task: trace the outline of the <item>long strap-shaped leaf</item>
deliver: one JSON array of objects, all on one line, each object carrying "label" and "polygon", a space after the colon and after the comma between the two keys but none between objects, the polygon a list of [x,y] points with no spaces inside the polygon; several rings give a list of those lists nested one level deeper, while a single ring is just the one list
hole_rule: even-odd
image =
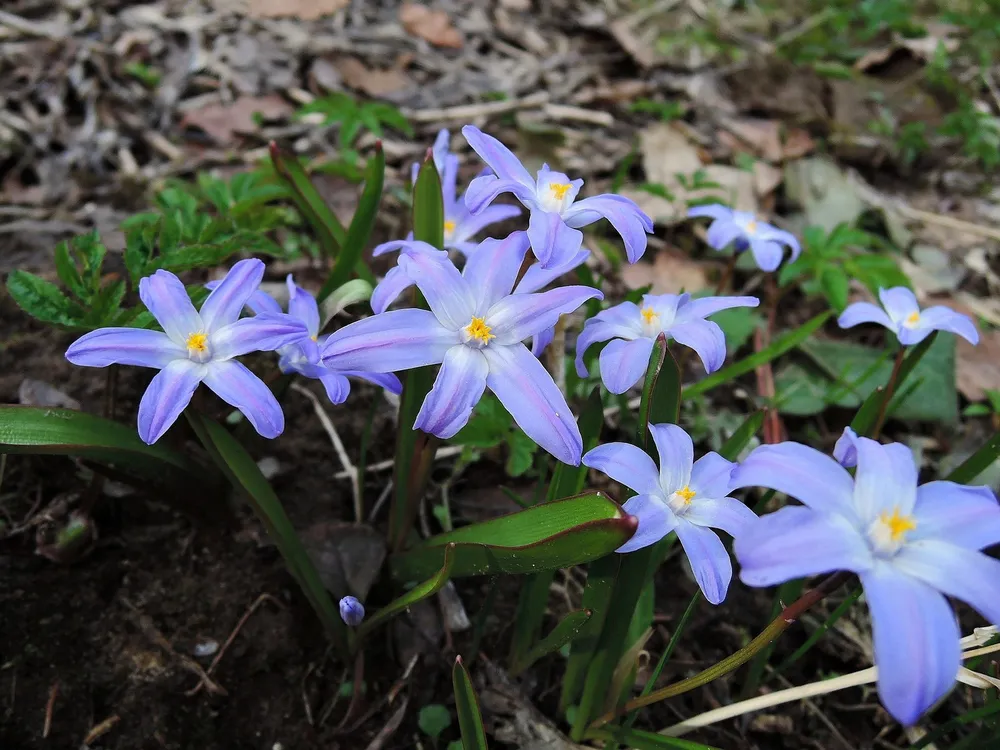
[{"label": "long strap-shaped leaf", "polygon": [[468,672],[459,655],[456,659],[453,671],[453,685],[462,741],[463,750],[487,750],[488,746],[477,697]]},{"label": "long strap-shaped leaf", "polygon": [[[192,427],[210,455],[234,486],[244,494],[281,553],[290,571],[316,612],[338,651],[346,658],[348,652],[347,629],[339,615],[339,610],[321,581],[319,574],[309,557],[279,499],[253,459],[239,442],[221,425],[188,408],[185,413]],[[348,592],[337,592],[338,598]]]},{"label": "long strap-shaped leaf", "polygon": [[547,655],[557,651],[576,637],[587,623],[593,614],[590,610],[583,609],[570,612],[553,628],[551,632],[531,648],[522,659],[512,663],[510,672],[513,677],[523,671],[540,659]]},{"label": "long strap-shaped leaf", "polygon": [[346,238],[346,233],[342,224],[320,195],[306,172],[294,156],[284,155],[273,141],[270,145],[270,156],[276,172],[289,190],[296,206],[317,234],[320,247],[325,256],[331,259],[336,257]]},{"label": "long strap-shaped leaf", "polygon": [[588,739],[611,741],[638,750],[719,750],[714,747],[691,741],[631,728],[610,728],[589,731],[587,735]]}]

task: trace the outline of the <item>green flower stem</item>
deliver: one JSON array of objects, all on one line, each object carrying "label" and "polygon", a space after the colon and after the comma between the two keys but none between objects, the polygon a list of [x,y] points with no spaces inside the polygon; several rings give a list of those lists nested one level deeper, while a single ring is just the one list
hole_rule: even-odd
[{"label": "green flower stem", "polygon": [[878,417],[871,436],[872,439],[877,439],[884,424],[888,411],[888,407],[897,386],[901,369],[903,365],[906,353],[906,346],[900,346],[896,356],[892,371],[888,380],[882,400]]}]

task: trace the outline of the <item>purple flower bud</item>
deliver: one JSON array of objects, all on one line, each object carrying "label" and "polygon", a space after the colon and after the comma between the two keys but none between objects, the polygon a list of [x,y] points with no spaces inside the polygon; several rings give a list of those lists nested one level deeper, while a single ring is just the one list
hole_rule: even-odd
[{"label": "purple flower bud", "polygon": [[339,608],[341,617],[346,624],[351,627],[356,627],[361,624],[365,616],[365,611],[364,607],[358,599],[352,596],[346,596],[339,601]]}]

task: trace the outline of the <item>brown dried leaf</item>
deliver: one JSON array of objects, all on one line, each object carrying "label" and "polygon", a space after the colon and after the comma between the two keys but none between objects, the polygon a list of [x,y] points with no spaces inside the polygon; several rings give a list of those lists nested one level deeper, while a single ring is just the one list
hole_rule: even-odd
[{"label": "brown dried leaf", "polygon": [[431,9],[423,5],[415,3],[404,3],[399,12],[399,20],[408,33],[421,38],[436,46],[458,49],[462,48],[464,43],[461,33],[452,25],[449,15],[443,11]]},{"label": "brown dried leaf", "polygon": [[338,60],[333,64],[348,87],[364,92],[373,97],[379,97],[399,91],[410,86],[411,81],[407,75],[398,68],[381,69],[369,69],[359,59],[352,57],[345,57]]},{"label": "brown dried leaf", "polygon": [[707,288],[708,282],[704,265],[691,259],[685,255],[668,250],[662,250],[656,254],[653,264],[642,262],[625,266],[621,270],[623,282],[631,289],[638,289],[651,284],[650,294],[675,294],[685,290],[690,291]]},{"label": "brown dried leaf", "polygon": [[386,554],[384,537],[367,525],[320,521],[301,531],[300,538],[328,591],[340,593],[346,590],[364,600],[380,570]]},{"label": "brown dried leaf", "polygon": [[726,129],[744,143],[751,148],[753,154],[773,162],[780,161],[783,155],[783,151],[781,143],[781,126],[778,121],[747,117],[728,119],[724,124]]},{"label": "brown dried leaf", "polygon": [[290,115],[294,108],[279,95],[269,95],[262,97],[243,96],[236,99],[230,106],[220,103],[210,104],[197,110],[188,111],[182,120],[182,125],[196,126],[205,132],[221,145],[227,145],[233,142],[235,135],[240,132],[255,132],[258,127],[254,116],[258,114],[267,120],[276,119]]},{"label": "brown dried leaf", "polygon": [[334,13],[348,6],[350,0],[249,0],[248,16],[259,18],[294,17],[303,20],[313,20]]}]

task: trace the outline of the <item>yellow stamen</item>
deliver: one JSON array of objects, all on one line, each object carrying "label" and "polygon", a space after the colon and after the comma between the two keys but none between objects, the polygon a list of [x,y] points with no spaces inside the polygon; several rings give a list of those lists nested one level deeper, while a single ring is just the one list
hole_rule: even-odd
[{"label": "yellow stamen", "polygon": [[572,184],[564,183],[551,183],[548,188],[557,200],[562,200],[570,189]]},{"label": "yellow stamen", "polygon": [[746,231],[751,234],[756,232],[757,226],[757,222],[754,220],[750,220],[746,225]]},{"label": "yellow stamen", "polygon": [[895,507],[891,514],[887,511],[883,511],[880,515],[881,522],[888,528],[892,541],[897,542],[901,541],[906,533],[915,529],[917,525],[915,520],[910,516],[902,515],[898,507]]},{"label": "yellow stamen", "polygon": [[313,342],[317,342],[318,344],[318,335],[312,335],[314,336],[310,336],[310,338]]},{"label": "yellow stamen", "polygon": [[194,333],[189,335],[186,341],[186,345],[189,350],[201,353],[207,352],[207,344],[208,336],[204,333]]},{"label": "yellow stamen", "polygon": [[912,326],[916,325],[920,321],[920,316],[919,312],[913,312],[909,314],[905,320],[905,324]]},{"label": "yellow stamen", "polygon": [[456,227],[456,223],[454,221],[448,220],[444,222],[443,228],[445,235],[449,235],[453,233]]},{"label": "yellow stamen", "polygon": [[643,307],[640,312],[643,319],[646,324],[652,325],[659,317],[655,310],[650,307]]},{"label": "yellow stamen", "polygon": [[689,486],[686,486],[673,493],[680,497],[685,505],[689,505],[696,494],[696,492],[690,489]]},{"label": "yellow stamen", "polygon": [[471,339],[474,339],[484,345],[486,345],[496,336],[491,333],[491,328],[485,324],[485,319],[478,317],[473,317],[470,323],[466,326],[465,330]]}]

